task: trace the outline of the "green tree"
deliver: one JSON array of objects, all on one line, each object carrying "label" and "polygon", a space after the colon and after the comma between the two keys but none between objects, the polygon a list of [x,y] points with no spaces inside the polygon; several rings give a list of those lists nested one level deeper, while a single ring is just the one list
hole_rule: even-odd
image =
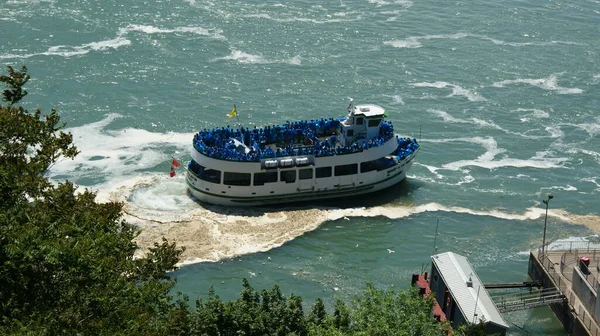
[{"label": "green tree", "polygon": [[377,289],[371,283],[367,283],[366,288],[361,296],[356,297],[351,310],[351,331],[356,335],[445,335],[444,325],[438,323],[432,316],[433,300],[422,298],[414,287],[407,291],[396,292],[393,288],[385,291]]},{"label": "green tree", "polygon": [[487,336],[488,334],[486,330],[486,326],[487,327],[485,322],[481,322],[477,324],[469,324],[471,325],[463,324],[459,325],[458,328],[454,329],[453,331],[453,335],[460,336]]},{"label": "green tree", "polygon": [[50,167],[60,159],[71,159],[78,155],[70,134],[62,132],[64,126],[55,110],[43,117],[39,109],[32,114],[16,104],[27,94],[23,87],[29,78],[25,66],[19,72],[8,66],[8,75],[0,77],[6,88],[3,92],[3,100],[9,104],[0,107],[0,334],[54,334],[157,335],[166,334],[170,323],[175,320],[186,323],[182,316],[182,306],[170,299],[169,293],[175,282],[166,273],[174,268],[182,251],[166,241],[155,244],[146,257],[135,259],[134,254],[138,247],[133,241],[138,229],[121,219],[122,203],[99,203],[95,201],[95,193],[89,190],[77,191],[77,187],[68,181],[56,184],[51,183],[45,175]]}]

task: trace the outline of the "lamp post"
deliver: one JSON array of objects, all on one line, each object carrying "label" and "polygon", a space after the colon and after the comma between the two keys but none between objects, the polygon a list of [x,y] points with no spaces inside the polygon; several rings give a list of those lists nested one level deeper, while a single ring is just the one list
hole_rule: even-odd
[{"label": "lamp post", "polygon": [[549,202],[553,197],[553,196],[549,194],[547,197],[547,199],[544,199],[543,202],[546,206],[545,218],[544,223],[543,239],[542,248],[542,255],[545,255],[545,248],[546,234],[547,222],[547,218],[548,212]]}]

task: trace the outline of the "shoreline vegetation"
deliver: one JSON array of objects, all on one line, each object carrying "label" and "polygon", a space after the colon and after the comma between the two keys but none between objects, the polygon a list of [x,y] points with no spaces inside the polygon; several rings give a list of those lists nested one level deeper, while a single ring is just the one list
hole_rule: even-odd
[{"label": "shoreline vegetation", "polygon": [[[162,234],[161,241],[137,245],[145,229],[127,221],[136,217],[126,215],[128,205],[121,200],[98,201],[97,192],[80,189],[68,181],[50,182],[45,174],[60,158],[73,159],[78,153],[71,134],[61,131],[65,126],[54,109],[44,116],[39,109],[31,113],[16,104],[27,95],[24,86],[30,78],[24,65],[19,72],[8,65],[8,76],[0,75],[0,80],[5,86],[0,107],[0,197],[0,335],[65,335],[82,334],[105,335],[393,335],[446,335],[449,329],[449,323],[439,323],[432,316],[433,299],[422,297],[414,287],[406,291],[380,290],[368,282],[364,291],[349,304],[338,299],[330,315],[320,298],[305,312],[301,298],[292,294],[289,298],[284,297],[276,285],[270,290],[255,291],[245,278],[239,300],[223,302],[211,288],[208,300],[197,299],[191,303],[188,297],[179,293],[174,297],[170,295],[176,280],[167,273],[176,268],[186,249],[171,243]],[[453,331],[453,335],[484,335],[485,324],[463,326]],[[221,231],[240,226],[239,219],[225,214],[229,227],[222,225]],[[266,216],[263,222],[280,224],[281,218]],[[223,224],[210,219],[210,213],[204,212],[199,216],[208,216],[208,225]],[[169,231],[190,233],[185,226]],[[256,233],[241,232],[250,238]],[[147,252],[139,256],[140,247]],[[157,241],[158,235],[149,240]]]}]

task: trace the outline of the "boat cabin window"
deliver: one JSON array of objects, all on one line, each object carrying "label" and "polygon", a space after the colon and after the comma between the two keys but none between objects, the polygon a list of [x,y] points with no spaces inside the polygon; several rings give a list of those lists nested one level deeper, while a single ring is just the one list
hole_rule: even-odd
[{"label": "boat cabin window", "polygon": [[202,166],[195,161],[191,160],[189,168],[196,176],[202,180],[216,184],[220,184],[221,180],[221,171],[212,169],[207,169],[206,167]]},{"label": "boat cabin window", "polygon": [[342,176],[356,174],[358,173],[358,164],[347,164],[349,165],[344,165],[336,166],[335,169],[335,176]]},{"label": "boat cabin window", "polygon": [[372,119],[368,121],[368,127],[374,127],[379,126],[379,125],[381,121],[381,119]]},{"label": "boat cabin window", "polygon": [[284,182],[289,183],[295,182],[296,178],[296,170],[286,170],[280,172],[280,181]]},{"label": "boat cabin window", "polygon": [[376,170],[378,169],[378,166],[377,161],[379,160],[372,160],[370,161],[362,162],[360,165],[360,169],[361,173],[364,173]]},{"label": "boat cabin window", "polygon": [[387,169],[395,165],[397,163],[396,162],[393,158],[385,157],[384,157],[377,160],[377,170],[379,171]]},{"label": "boat cabin window", "polygon": [[356,121],[356,123],[354,124],[359,125],[363,125],[364,121],[364,118],[357,118],[355,119]]},{"label": "boat cabin window", "polygon": [[266,183],[273,183],[278,181],[278,175],[277,171],[269,171],[267,172],[255,173],[254,176],[254,185],[256,186],[263,185]]},{"label": "boat cabin window", "polygon": [[202,166],[198,164],[195,160],[192,159],[190,162],[189,166],[189,170],[190,170],[197,175],[199,175],[200,169],[201,171]]},{"label": "boat cabin window", "polygon": [[242,173],[226,172],[225,171],[223,180],[225,185],[244,186],[250,186],[251,180],[251,174],[249,173]]},{"label": "boat cabin window", "polygon": [[316,178],[324,178],[331,177],[332,175],[332,167],[320,167],[315,169],[315,174]]},{"label": "boat cabin window", "polygon": [[299,179],[302,180],[312,179],[313,177],[313,169],[311,168],[306,168],[304,169],[300,169],[299,172]]},{"label": "boat cabin window", "polygon": [[354,135],[354,131],[353,129],[349,129],[348,131],[347,129],[347,135],[348,137],[352,137]]}]

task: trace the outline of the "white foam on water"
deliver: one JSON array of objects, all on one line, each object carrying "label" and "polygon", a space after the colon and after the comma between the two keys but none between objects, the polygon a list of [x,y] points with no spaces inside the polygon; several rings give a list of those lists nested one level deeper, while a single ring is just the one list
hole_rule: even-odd
[{"label": "white foam on water", "polygon": [[56,3],[56,0],[10,0],[6,2],[6,4],[13,5],[27,5],[31,4],[50,3]]},{"label": "white foam on water", "polygon": [[356,21],[360,19],[359,12],[353,13],[336,13],[333,15],[329,14],[325,15],[326,19],[317,19],[306,17],[299,16],[295,14],[289,14],[284,17],[274,17],[267,13],[257,13],[245,14],[241,15],[245,18],[270,20],[275,22],[286,23],[300,22],[316,24],[342,23],[347,22]]},{"label": "white foam on water", "polygon": [[[542,41],[518,42],[509,42],[488,37],[484,35],[480,35],[465,33],[456,33],[454,34],[426,35],[424,36],[412,36],[405,38],[407,39],[399,40],[385,41],[384,44],[397,48],[418,48],[422,47],[421,40],[444,39],[460,39],[469,37],[493,42],[493,44],[506,46],[519,47],[535,46],[539,47],[552,46],[559,44],[568,45],[585,45],[577,42],[567,41]],[[375,0],[380,1],[382,0]]]},{"label": "white foam on water", "polygon": [[405,104],[405,103],[400,95],[394,95],[390,96],[387,96],[392,98],[392,104],[396,105],[400,105],[404,106]]},{"label": "white foam on water", "polygon": [[566,125],[571,126],[584,131],[587,132],[590,137],[590,138],[594,138],[596,136],[600,134],[600,124],[596,123],[592,123],[574,124],[566,123],[568,124],[563,124]]},{"label": "white foam on water", "polygon": [[70,57],[87,54],[92,51],[104,51],[110,49],[117,49],[121,47],[131,45],[132,41],[125,37],[132,32],[141,32],[149,35],[154,34],[188,33],[210,37],[216,39],[224,39],[220,31],[213,31],[200,27],[189,26],[185,27],[177,27],[168,29],[145,25],[128,25],[127,27],[119,29],[116,37],[111,39],[88,43],[78,46],[71,46],[61,45],[49,47],[47,51],[20,55],[14,54],[6,54],[0,55],[0,59],[9,59],[18,58],[25,59],[37,56],[55,56]]},{"label": "white foam on water", "polygon": [[217,58],[211,61],[226,60],[231,60],[236,61],[240,63],[247,64],[267,64],[280,63],[294,65],[301,65],[301,59],[299,55],[293,57],[289,59],[277,60],[269,60],[259,55],[250,54],[245,52],[233,49],[230,55],[222,57]]},{"label": "white foam on water", "polygon": [[[109,114],[104,119],[97,122],[77,127],[69,128],[65,130],[73,135],[73,141],[81,153],[73,160],[63,160],[54,165],[50,172],[50,177],[57,176],[67,176],[75,182],[104,176],[108,179],[106,183],[119,183],[139,174],[143,171],[155,168],[159,165],[165,164],[167,170],[171,155],[175,155],[178,159],[186,159],[193,133],[160,133],[137,129],[109,130],[105,128],[113,121],[121,116],[117,114]],[[173,146],[173,152],[169,154],[164,152],[167,146]],[[93,187],[100,188],[111,187],[103,183]]]},{"label": "white foam on water", "polygon": [[560,94],[578,94],[583,93],[583,90],[578,88],[568,88],[562,87],[558,85],[558,77],[564,73],[557,73],[553,74],[546,78],[534,79],[524,79],[506,80],[493,83],[492,86],[501,88],[508,85],[517,84],[528,84],[545,90],[554,91]]},{"label": "white foam on water", "polygon": [[[136,240],[141,248],[140,255],[164,237],[170,241],[186,247],[181,265],[199,262],[216,261],[241,255],[267,251],[317,228],[324,222],[352,217],[376,217],[381,216],[393,219],[405,218],[427,212],[448,212],[491,217],[509,220],[533,220],[541,218],[545,213],[545,209],[536,207],[529,208],[523,213],[510,213],[504,209],[478,210],[454,206],[445,206],[435,202],[413,206],[384,206],[341,209],[335,208],[285,208],[281,209],[241,208],[223,207],[202,205],[186,199],[185,181],[155,176],[134,177],[113,188],[110,192],[104,193],[102,199],[125,202],[125,219],[143,229]],[[595,215],[583,216],[573,215],[559,209],[553,209],[548,212],[549,217],[555,217],[567,222],[586,225],[592,228],[600,229],[600,217]]]},{"label": "white foam on water", "polygon": [[471,138],[439,139],[429,139],[426,141],[435,143],[458,142],[466,142],[481,145],[486,151],[476,159],[468,160],[460,160],[444,164],[442,167],[431,167],[436,170],[444,169],[456,171],[469,166],[475,166],[483,168],[492,169],[503,167],[528,167],[545,169],[550,168],[564,168],[562,163],[569,160],[566,158],[548,158],[544,156],[548,153],[542,152],[537,152],[535,156],[527,160],[511,158],[505,157],[495,161],[496,156],[507,151],[498,147],[496,140],[490,137],[485,138],[479,137],[473,137]]},{"label": "white foam on water", "polygon": [[369,3],[376,5],[376,7],[379,7],[393,5],[399,5],[405,9],[412,7],[413,3],[412,1],[404,0],[395,0],[391,1],[379,0],[368,0]]},{"label": "white foam on water", "polygon": [[422,47],[420,40],[445,39],[461,39],[472,35],[465,33],[456,33],[454,34],[427,35],[423,36],[411,36],[406,38],[402,40],[397,40],[385,41],[384,44],[389,45],[396,48],[418,48]]},{"label": "white foam on water", "polygon": [[112,39],[84,44],[79,46],[69,46],[61,45],[49,47],[47,51],[38,53],[24,54],[25,55],[8,54],[0,55],[0,59],[9,59],[16,58],[25,59],[37,56],[54,56],[71,57],[79,55],[84,55],[92,51],[103,51],[109,49],[116,49],[120,47],[130,45],[132,41],[120,36]]},{"label": "white foam on water", "polygon": [[483,39],[488,40],[497,45],[510,46],[515,47],[538,46],[551,46],[559,44],[566,45],[585,45],[577,42],[567,41],[554,40],[556,41],[542,41],[520,42],[509,42],[488,37],[484,36],[477,36]]},{"label": "white foam on water", "polygon": [[596,187],[597,188],[593,190],[596,191],[600,191],[600,183],[596,180],[598,179],[594,177],[590,177],[588,178],[583,178],[579,180],[582,182],[586,182],[594,184]]},{"label": "white foam on water", "polygon": [[434,82],[428,82],[414,83],[410,85],[417,87],[421,87],[444,88],[449,87],[452,89],[452,93],[445,97],[464,96],[470,101],[476,102],[487,101],[487,99],[478,94],[476,91],[463,88],[461,86],[442,81],[438,81]]},{"label": "white foam on water", "polygon": [[500,130],[506,133],[518,135],[522,135],[523,134],[511,132],[506,130],[492,122],[486,121],[475,117],[468,119],[459,119],[452,116],[448,113],[442,110],[428,109],[427,112],[434,114],[442,118],[446,122],[451,123],[472,124],[477,126],[491,128],[495,129]]},{"label": "white foam on water", "polygon": [[519,108],[515,110],[510,111],[512,112],[516,112],[522,115],[523,115],[520,120],[523,122],[529,122],[531,117],[532,118],[539,119],[545,118],[549,118],[549,113],[543,110],[539,109],[529,109]]},{"label": "white foam on water", "polygon": [[559,126],[549,126],[545,127],[545,129],[550,135],[553,138],[564,138],[565,134],[564,133],[560,128]]},{"label": "white foam on water", "polygon": [[402,40],[398,40],[386,41],[385,40],[384,45],[389,45],[395,48],[407,48],[411,49],[418,48],[422,47],[422,45],[416,37],[409,37],[409,38]]},{"label": "white foam on water", "polygon": [[224,37],[221,30],[213,31],[202,27],[194,26],[187,26],[171,28],[161,28],[149,25],[128,25],[128,26],[119,30],[119,35],[123,35],[132,32],[140,32],[148,34],[159,34],[182,33],[190,33],[192,34],[210,37],[216,39],[224,39]]}]

